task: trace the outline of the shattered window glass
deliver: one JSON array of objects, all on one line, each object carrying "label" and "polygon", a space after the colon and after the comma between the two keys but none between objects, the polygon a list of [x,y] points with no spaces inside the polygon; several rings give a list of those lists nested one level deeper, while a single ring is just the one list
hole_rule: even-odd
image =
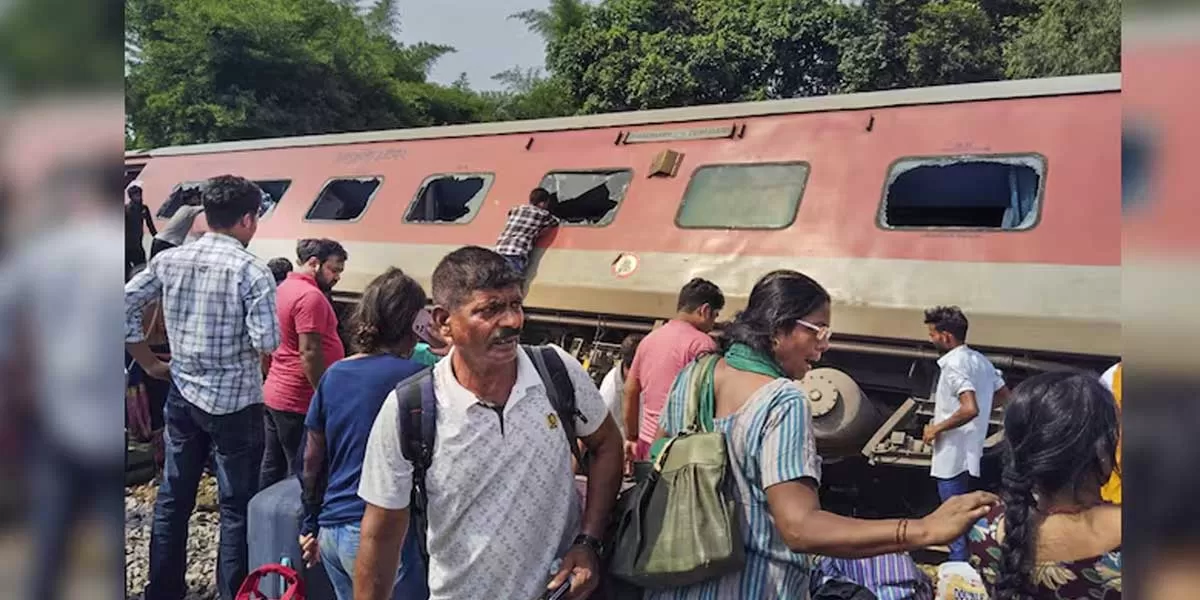
[{"label": "shattered window glass", "polygon": [[156,218],[161,219],[168,219],[172,217],[184,203],[187,193],[193,191],[198,193],[202,188],[203,182],[194,181],[192,182],[184,182],[176,185],[164,203],[160,207],[156,214]]},{"label": "shattered window glass", "polygon": [[933,228],[949,227],[1006,230],[1028,230],[1036,223],[1040,207],[1045,158],[1035,155],[1014,156],[913,158],[896,161],[889,173],[878,224],[886,228],[903,228],[910,227]]},{"label": "shattered window glass", "polygon": [[448,174],[431,176],[423,182],[404,217],[405,223],[450,223],[465,224],[473,219],[481,207],[494,179],[494,175],[490,173],[476,174]]},{"label": "shattered window glass", "polygon": [[556,171],[548,173],[542,180],[540,186],[551,194],[555,201],[550,210],[565,224],[596,226],[605,226],[611,223],[620,203],[625,196],[633,176],[632,170],[618,170],[572,171]]},{"label": "shattered window glass", "polygon": [[305,220],[322,220],[349,221],[359,219],[382,182],[381,177],[367,177],[365,178],[353,178],[335,179],[326,184],[315,201],[306,214]]},{"label": "shattered window glass", "polygon": [[253,182],[259,186],[263,193],[258,215],[261,220],[274,211],[285,193],[290,186],[291,180],[259,180]]},{"label": "shattered window glass", "polygon": [[686,190],[676,218],[676,224],[682,228],[729,229],[776,229],[788,227],[795,219],[810,169],[808,163],[780,163],[776,164],[711,165],[698,168],[693,175]]}]

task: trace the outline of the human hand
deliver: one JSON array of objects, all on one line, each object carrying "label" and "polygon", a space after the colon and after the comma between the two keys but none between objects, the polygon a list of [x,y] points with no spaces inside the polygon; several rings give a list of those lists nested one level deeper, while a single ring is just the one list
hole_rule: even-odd
[{"label": "human hand", "polygon": [[316,537],[312,534],[307,534],[299,536],[299,542],[302,552],[302,560],[307,568],[311,568],[320,562],[319,547]]},{"label": "human hand", "polygon": [[637,448],[637,441],[624,440],[624,476],[632,476],[633,472],[633,465]]},{"label": "human hand", "polygon": [[583,600],[589,597],[598,585],[599,559],[591,547],[583,544],[577,544],[570,549],[562,559],[561,566],[557,573],[547,586],[547,590],[554,590],[566,583],[569,576],[571,580],[570,589],[567,596],[568,600]]},{"label": "human hand", "polygon": [[1000,500],[998,496],[988,492],[978,491],[972,493],[954,496],[944,502],[934,512],[919,520],[920,545],[946,544],[961,536],[975,523],[986,515]]},{"label": "human hand", "polygon": [[924,427],[922,440],[926,445],[932,445],[935,441],[940,432],[936,426],[932,424],[929,424]]},{"label": "human hand", "polygon": [[143,369],[147,375],[156,379],[167,381],[171,379],[169,363],[159,360]]}]

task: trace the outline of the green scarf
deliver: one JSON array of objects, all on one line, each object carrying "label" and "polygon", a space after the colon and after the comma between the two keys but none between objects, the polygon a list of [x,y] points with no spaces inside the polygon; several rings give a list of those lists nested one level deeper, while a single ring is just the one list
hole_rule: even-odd
[{"label": "green scarf", "polygon": [[779,378],[787,376],[775,360],[771,357],[758,351],[743,343],[733,343],[724,355],[725,360],[730,367],[771,377]]},{"label": "green scarf", "polygon": [[[699,431],[714,432],[715,401],[714,388],[714,372],[717,361],[722,357],[718,355],[710,355],[699,359],[691,371],[684,390],[690,390],[698,404]],[[788,377],[772,358],[742,343],[735,343],[724,353],[724,358],[729,366],[738,370],[756,373],[771,377]],[[651,447],[650,460],[655,461],[667,438],[655,440]],[[684,423],[685,430],[690,424]]]}]

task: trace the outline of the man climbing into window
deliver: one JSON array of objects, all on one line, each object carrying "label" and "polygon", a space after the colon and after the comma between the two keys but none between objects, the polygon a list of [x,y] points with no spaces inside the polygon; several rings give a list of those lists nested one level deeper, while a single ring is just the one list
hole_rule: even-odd
[{"label": "man climbing into window", "polygon": [[552,195],[546,190],[540,187],[530,191],[529,204],[515,207],[509,210],[505,227],[498,239],[496,246],[496,252],[504,257],[515,270],[524,275],[528,260],[528,256],[538,238],[546,231],[559,225],[561,221],[550,212],[554,202]]}]

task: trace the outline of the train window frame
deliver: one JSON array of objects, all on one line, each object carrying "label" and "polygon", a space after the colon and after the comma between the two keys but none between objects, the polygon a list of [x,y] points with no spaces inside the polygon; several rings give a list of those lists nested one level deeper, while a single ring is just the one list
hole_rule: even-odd
[{"label": "train window frame", "polygon": [[[737,162],[708,163],[699,165],[693,170],[679,203],[674,220],[674,224],[678,229],[693,230],[738,231],[775,231],[788,229],[793,226],[798,218],[799,210],[803,203],[813,168],[811,162],[804,160],[795,160],[791,161]],[[706,169],[724,167],[761,167],[763,166],[802,166],[805,170],[803,183],[790,218],[787,222],[777,226],[726,226],[704,225],[684,225],[680,221],[689,193],[692,189],[696,179],[696,174]]]},{"label": "train window frame", "polygon": [[[486,205],[486,201],[496,180],[496,172],[486,171],[477,172],[442,172],[431,174],[423,179],[404,211],[401,222],[407,225],[463,226],[468,225],[476,219]],[[469,213],[470,218],[465,221],[414,221],[409,219],[409,213],[421,198],[428,185],[436,179],[444,177],[483,177],[485,181],[478,206],[474,211]]]},{"label": "train window frame", "polygon": [[617,203],[610,212],[606,219],[595,224],[581,223],[573,223],[560,218],[559,227],[575,227],[597,229],[611,226],[621,209],[633,183],[636,178],[636,172],[634,168],[625,166],[617,167],[582,168],[578,169],[567,168],[551,169],[542,176],[535,187],[541,187],[546,178],[556,174],[606,174],[627,173],[629,177],[629,182],[626,186],[623,194],[617,199]]},{"label": "train window frame", "polygon": [[[1041,223],[1043,216],[1046,182],[1050,173],[1051,165],[1049,159],[1041,152],[1009,152],[1003,153],[911,155],[898,157],[888,165],[882,184],[875,221],[877,229],[888,232],[969,233],[1017,234],[1035,230]],[[985,162],[991,159],[1005,160],[1022,159],[1035,159],[1041,170],[1034,169],[1040,177],[1033,203],[1033,219],[1027,227],[1006,229],[1002,227],[964,226],[893,226],[885,222],[889,189],[894,181],[894,172],[899,165],[906,162],[920,162],[919,166],[954,159],[965,160],[972,162]]]},{"label": "train window frame", "polygon": [[[327,178],[321,187],[317,195],[306,210],[302,222],[318,224],[347,224],[360,222],[364,217],[379,194],[387,179],[382,175],[364,175],[360,176],[338,176]],[[315,207],[328,187],[336,181],[349,180],[363,180],[366,179],[378,180],[379,184],[373,190],[359,215],[353,219],[313,219],[308,216]]]},{"label": "train window frame", "polygon": [[162,214],[162,211],[166,209],[170,197],[185,186],[199,188],[202,192],[205,180],[199,180],[197,181],[182,181],[176,184],[167,195],[165,199],[155,212],[154,219],[159,220],[168,221],[175,215],[182,204],[178,205],[170,214]]},{"label": "train window frame", "polygon": [[282,202],[286,195],[292,188],[294,180],[290,178],[281,178],[258,178],[251,180],[262,189],[261,183],[279,183],[281,182],[285,184],[284,189],[277,200],[268,211],[264,212],[258,217],[260,222],[272,216]]}]

